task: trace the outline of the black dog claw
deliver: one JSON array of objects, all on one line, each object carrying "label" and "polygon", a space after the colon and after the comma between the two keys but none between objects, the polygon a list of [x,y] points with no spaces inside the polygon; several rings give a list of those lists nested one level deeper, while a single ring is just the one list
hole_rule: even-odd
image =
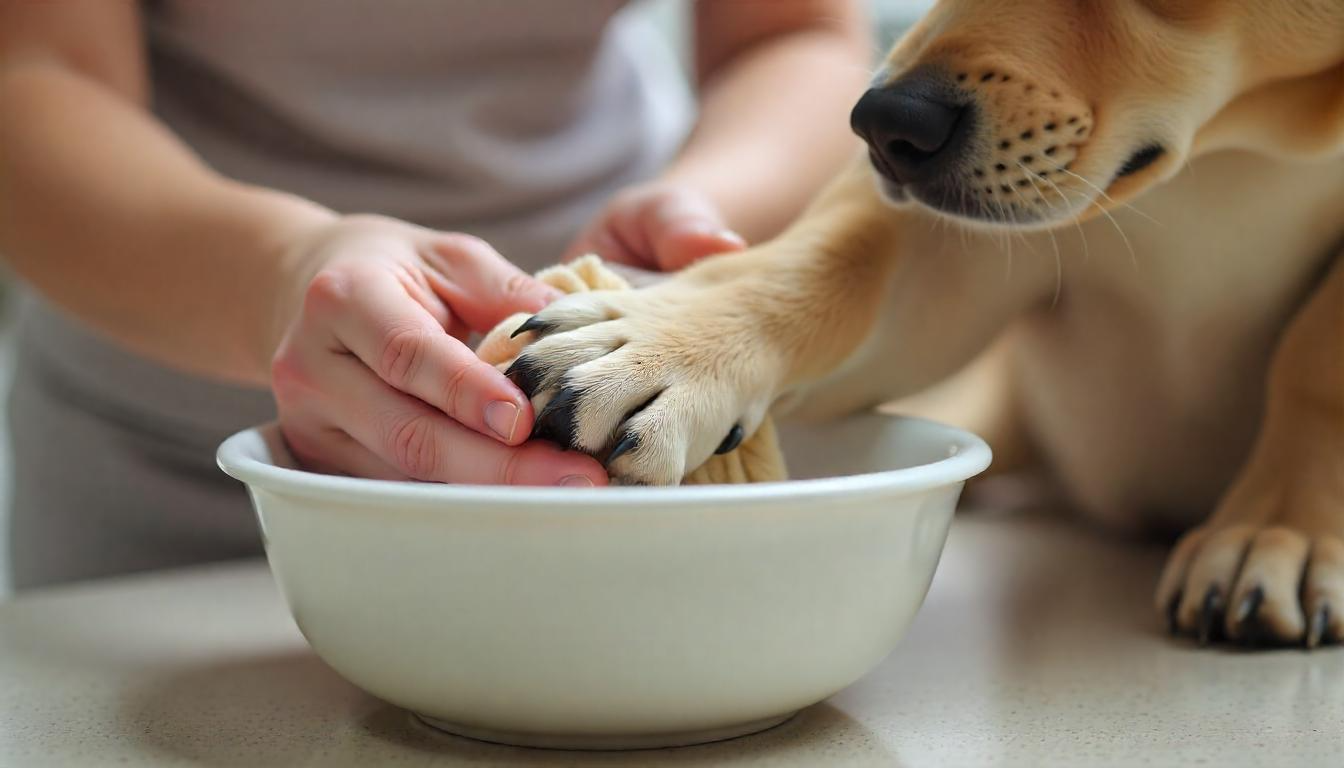
[{"label": "black dog claw", "polygon": [[1205,596],[1198,619],[1197,641],[1200,646],[1206,646],[1214,640],[1224,612],[1224,603],[1220,588],[1216,584],[1210,586]]},{"label": "black dog claw", "polygon": [[562,387],[536,417],[536,433],[538,437],[550,440],[566,448],[574,448],[573,438],[576,425],[575,410],[580,393],[577,389],[570,387]]},{"label": "black dog claw", "polygon": [[510,338],[514,338],[524,333],[531,331],[538,331],[540,335],[545,333],[553,327],[552,324],[540,320],[538,316],[532,316],[510,334]]},{"label": "black dog claw", "polygon": [[1246,593],[1240,601],[1234,614],[1234,622],[1240,624],[1256,616],[1264,598],[1264,592],[1262,586],[1256,586]]},{"label": "black dog claw", "polygon": [[1238,603],[1234,611],[1232,623],[1237,633],[1247,645],[1256,645],[1261,639],[1261,625],[1258,619],[1258,613],[1264,598],[1264,592],[1262,587],[1257,585],[1246,593]]},{"label": "black dog claw", "polygon": [[1179,634],[1179,620],[1178,622],[1179,608],[1183,596],[1183,592],[1177,591],[1168,603],[1166,612],[1169,634],[1175,636]]},{"label": "black dog claw", "polygon": [[505,375],[529,398],[534,396],[543,378],[543,371],[530,358],[521,355],[505,370]]},{"label": "black dog claw", "polygon": [[715,451],[715,454],[725,454],[737,448],[743,440],[744,435],[744,431],[741,425],[737,424],[732,427],[724,439]]},{"label": "black dog claw", "polygon": [[605,464],[608,466],[619,457],[638,447],[639,441],[637,434],[631,433],[626,433],[620,438],[606,458]]},{"label": "black dog claw", "polygon": [[1328,604],[1322,604],[1310,618],[1305,638],[1305,646],[1309,649],[1313,649],[1320,645],[1330,618],[1330,608]]},{"label": "black dog claw", "polygon": [[1243,637],[1248,644],[1253,644],[1257,639],[1255,630],[1259,627],[1258,614],[1264,599],[1264,591],[1262,587],[1257,585],[1244,595],[1236,607],[1233,616],[1233,625]]}]

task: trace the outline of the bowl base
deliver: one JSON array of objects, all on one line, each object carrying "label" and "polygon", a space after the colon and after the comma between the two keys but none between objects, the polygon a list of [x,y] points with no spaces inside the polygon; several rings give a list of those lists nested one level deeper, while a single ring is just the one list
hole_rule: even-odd
[{"label": "bowl base", "polygon": [[757,733],[780,725],[797,715],[796,711],[755,721],[706,730],[647,734],[615,734],[611,735],[589,734],[570,735],[501,731],[460,725],[412,712],[414,717],[431,728],[453,735],[502,745],[559,750],[598,750],[605,751],[650,749],[680,747],[726,740]]}]

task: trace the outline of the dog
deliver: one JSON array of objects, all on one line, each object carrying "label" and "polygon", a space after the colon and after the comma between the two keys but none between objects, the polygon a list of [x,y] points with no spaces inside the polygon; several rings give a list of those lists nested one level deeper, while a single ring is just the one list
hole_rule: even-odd
[{"label": "dog", "polygon": [[659,284],[636,292],[583,294],[560,299],[528,322],[536,338],[509,372],[539,408],[538,433],[608,461],[614,477],[633,483],[670,484],[711,455],[729,435],[753,432],[769,409],[811,418],[832,417],[894,400],[981,433],[996,451],[996,472],[1043,467],[1084,515],[1116,529],[1183,529],[1160,579],[1155,601],[1175,631],[1208,643],[1257,640],[1311,646],[1344,641],[1344,5],[1338,0],[943,0],[897,43],[849,118],[866,149],[779,238],[746,251],[706,260]]}]

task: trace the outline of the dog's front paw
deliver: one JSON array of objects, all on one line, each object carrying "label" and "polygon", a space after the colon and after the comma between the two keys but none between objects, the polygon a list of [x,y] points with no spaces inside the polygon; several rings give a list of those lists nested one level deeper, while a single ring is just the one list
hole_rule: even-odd
[{"label": "dog's front paw", "polygon": [[535,435],[604,459],[614,479],[627,484],[675,484],[716,452],[727,452],[759,426],[776,394],[782,369],[767,332],[729,287],[673,282],[638,291],[599,291],[565,296],[523,324],[517,331],[535,336],[507,372],[537,408]]},{"label": "dog's front paw", "polygon": [[1344,641],[1344,539],[1328,533],[1311,533],[1298,527],[1239,524],[1220,526],[1211,524],[1189,531],[1172,551],[1156,594],[1158,609],[1166,612],[1172,633],[1194,635],[1202,645],[1221,640],[1270,645],[1303,644],[1309,649],[1323,643]]}]

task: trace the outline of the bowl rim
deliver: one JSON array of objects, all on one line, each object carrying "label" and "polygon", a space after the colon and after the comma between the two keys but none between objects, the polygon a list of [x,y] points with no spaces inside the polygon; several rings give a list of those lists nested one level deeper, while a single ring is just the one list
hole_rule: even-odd
[{"label": "bowl rim", "polygon": [[973,433],[935,421],[901,415],[872,412],[858,418],[875,416],[915,424],[922,430],[919,440],[950,445],[949,456],[926,464],[862,474],[743,484],[647,487],[603,487],[587,488],[438,483],[382,480],[321,474],[279,466],[254,457],[257,446],[265,446],[268,432],[278,438],[278,424],[272,422],[243,430],[222,441],[216,453],[217,464],[225,473],[253,488],[286,495],[336,502],[347,506],[360,501],[392,502],[414,506],[465,503],[492,506],[519,504],[540,505],[539,511],[626,507],[648,508],[669,505],[717,503],[740,505],[807,500],[835,501],[875,495],[906,495],[960,483],[986,470],[993,456],[987,442]]}]

